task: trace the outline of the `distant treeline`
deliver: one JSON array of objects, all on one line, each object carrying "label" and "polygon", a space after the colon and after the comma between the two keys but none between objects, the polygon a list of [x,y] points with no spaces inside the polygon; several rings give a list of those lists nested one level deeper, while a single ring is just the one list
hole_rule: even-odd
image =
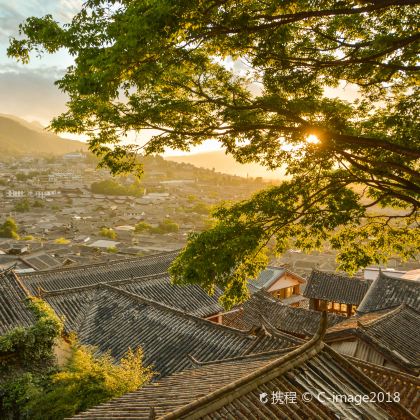
[{"label": "distant treeline", "polygon": [[141,197],[144,193],[144,188],[136,181],[129,185],[124,185],[114,180],[111,179],[107,180],[95,182],[91,184],[91,192],[97,194],[123,196],[128,196]]}]

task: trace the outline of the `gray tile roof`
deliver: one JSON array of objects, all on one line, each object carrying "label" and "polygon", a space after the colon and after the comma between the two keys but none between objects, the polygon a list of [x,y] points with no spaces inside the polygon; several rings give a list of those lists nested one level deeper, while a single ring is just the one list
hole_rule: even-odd
[{"label": "gray tile roof", "polygon": [[249,280],[249,283],[254,287],[258,289],[264,288],[268,288],[274,281],[283,275],[286,271],[286,269],[282,267],[275,267],[269,266],[264,270],[262,271],[257,279],[253,280]]},{"label": "gray tile roof", "polygon": [[[109,419],[113,418],[158,419],[253,419],[257,420],[286,419],[327,419],[336,418],[361,419],[407,419],[412,417],[408,411],[397,403],[375,402],[376,403],[335,402],[332,397],[337,394],[358,395],[369,395],[371,391],[377,393],[382,390],[358,369],[332,350],[321,341],[322,336],[317,334],[315,338],[292,351],[268,355],[257,355],[205,364],[197,368],[177,373],[133,392],[91,409],[74,417],[81,419]],[[271,392],[296,392],[296,403],[271,404]],[[302,394],[314,396],[310,402],[304,402]],[[261,403],[260,396],[265,394],[268,399],[267,404]],[[314,397],[322,392],[324,397],[322,402]]]},{"label": "gray tile roof", "polygon": [[62,265],[60,261],[49,255],[44,253],[40,253],[38,254],[21,257],[21,260],[36,270],[45,270],[59,267]]},{"label": "gray tile roof", "polygon": [[355,365],[366,375],[387,392],[394,394],[395,392],[399,392],[401,400],[401,404],[409,410],[410,410],[412,414],[419,418],[420,416],[420,393],[418,392],[420,388],[420,378],[388,368],[363,361],[352,357],[348,357],[348,360]]},{"label": "gray tile roof", "polygon": [[419,373],[420,369],[420,313],[406,305],[402,305],[392,311],[388,311],[375,319],[364,322],[364,316],[360,317],[356,325],[349,324],[349,329],[333,329],[327,334],[326,339],[328,341],[351,336],[356,336],[371,345],[388,359],[403,367],[406,370],[415,373]]},{"label": "gray tile roof", "polygon": [[117,280],[126,279],[162,273],[166,272],[170,264],[176,256],[178,251],[142,257],[132,258],[99,263],[76,267],[72,267],[29,273],[21,274],[20,277],[23,283],[32,293],[37,294],[40,288],[48,291],[66,289],[90,285]]},{"label": "gray tile roof", "polygon": [[[217,302],[222,293],[218,288],[211,297],[199,285],[176,285],[172,283],[168,274],[164,273],[149,276],[119,280],[107,281],[108,276],[104,274],[104,279],[103,283],[114,286],[132,293],[164,304],[180,310],[184,312],[205,318],[216,314],[224,310],[222,306]],[[41,295],[50,294],[57,292],[57,296],[61,296],[65,305],[75,289],[63,289],[49,292],[42,292]],[[92,288],[95,284],[77,288],[79,294],[84,290],[87,296],[92,295]],[[67,291],[70,293],[62,293]]]},{"label": "gray tile roof", "polygon": [[[293,307],[285,305],[273,298],[267,293],[260,291],[252,296],[248,301],[243,304],[241,308],[234,312],[231,312],[223,316],[223,323],[236,328],[245,329],[251,329],[252,327],[266,324],[266,320],[272,326],[279,330],[295,335],[302,336],[311,336],[317,331],[321,317],[321,312],[297,307]],[[335,325],[347,319],[346,317],[330,313],[328,315],[328,327]]]},{"label": "gray tile roof", "polygon": [[357,310],[357,312],[364,313],[396,307],[404,303],[419,311],[420,311],[420,282],[417,281],[391,277],[381,272],[375,281],[374,280],[369,290],[364,297]]},{"label": "gray tile roof", "polygon": [[371,285],[370,281],[353,278],[343,275],[332,273],[328,273],[316,270],[313,270],[310,275],[305,289],[303,295],[308,298],[312,298],[348,304],[359,305]]},{"label": "gray tile roof", "polygon": [[210,296],[198,285],[178,285],[172,284],[169,275],[165,274],[127,280],[129,281],[113,282],[111,284],[119,288],[155,301],[157,301],[185,312],[201,317],[207,317],[223,311],[225,309],[217,302],[222,293],[220,289],[216,289],[214,295]]},{"label": "gray tile roof", "polygon": [[12,270],[8,269],[0,272],[0,335],[4,334],[17,327],[30,327],[35,321],[35,315],[26,307],[26,300],[28,296],[28,292],[21,283]]},{"label": "gray tile roof", "polygon": [[42,296],[54,309],[57,314],[65,316],[67,330],[74,329],[82,343],[97,346],[101,353],[110,350],[112,355],[119,360],[129,348],[143,347],[146,365],[152,364],[157,372],[162,376],[191,367],[190,355],[205,360],[213,360],[240,355],[249,351],[256,352],[295,346],[302,341],[285,334],[262,335],[258,336],[213,323],[117,288],[106,285],[100,285],[93,287],[87,287],[72,291],[46,293]]}]

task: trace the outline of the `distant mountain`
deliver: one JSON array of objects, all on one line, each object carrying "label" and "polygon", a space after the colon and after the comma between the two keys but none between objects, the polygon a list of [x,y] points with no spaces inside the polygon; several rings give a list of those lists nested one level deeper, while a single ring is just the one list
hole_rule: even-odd
[{"label": "distant mountain", "polygon": [[33,155],[60,155],[71,152],[83,150],[87,150],[87,146],[82,142],[64,139],[56,135],[43,130],[41,125],[35,122],[31,123],[13,116],[0,114],[0,156]]},{"label": "distant mountain", "polygon": [[270,171],[263,167],[255,163],[249,164],[239,164],[231,155],[227,155],[222,151],[214,151],[181,156],[169,156],[164,158],[168,160],[180,163],[188,163],[198,167],[209,169],[213,169],[218,172],[245,177],[261,177],[271,179],[279,179],[284,178],[284,171],[280,169],[275,171]]}]

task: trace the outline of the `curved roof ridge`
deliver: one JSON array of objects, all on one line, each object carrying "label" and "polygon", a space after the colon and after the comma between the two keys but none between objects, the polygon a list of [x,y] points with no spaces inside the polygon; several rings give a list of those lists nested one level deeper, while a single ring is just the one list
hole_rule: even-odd
[{"label": "curved roof ridge", "polygon": [[[382,298],[380,303],[375,301],[375,294],[381,294],[386,288],[386,282],[390,282],[394,284],[407,286],[409,289],[413,290],[418,289],[420,292],[420,282],[386,275],[383,271],[380,271],[376,279],[374,280],[357,308],[357,312],[362,313],[374,312],[386,309],[394,308],[399,306],[403,303],[405,299],[401,302],[399,297],[392,296],[391,294],[387,297],[389,302],[384,305]],[[398,286],[393,289],[400,289]]]},{"label": "curved roof ridge", "polygon": [[321,273],[325,275],[329,275],[333,276],[340,277],[351,280],[368,281],[364,279],[364,278],[356,276],[350,276],[342,272],[335,272],[337,271],[332,272],[321,270],[320,270],[316,268],[312,268],[312,270],[309,276],[309,278],[312,274],[313,273]]},{"label": "curved roof ridge", "polygon": [[214,391],[207,395],[198,399],[167,414],[160,417],[161,420],[179,419],[183,415],[193,413],[195,418],[201,417],[235,399],[242,395],[246,394],[257,386],[263,384],[288,371],[310,359],[320,352],[324,347],[323,339],[327,325],[327,316],[324,310],[321,320],[320,326],[317,332],[309,341],[283,356],[267,364],[253,372]]},{"label": "curved roof ridge", "polygon": [[144,260],[151,259],[155,257],[160,257],[173,254],[175,255],[179,253],[179,249],[174,251],[170,251],[158,253],[140,257],[135,257],[120,259],[115,259],[107,261],[103,261],[94,263],[80,265],[76,266],[62,267],[53,269],[41,270],[25,273],[21,273],[21,277],[34,277],[40,274],[49,273],[62,272],[74,270],[84,270],[93,267],[105,266],[111,264],[125,263],[133,261]]},{"label": "curved roof ridge", "polygon": [[193,363],[198,366],[204,366],[220,364],[227,362],[244,361],[242,360],[255,359],[277,355],[281,355],[285,353],[288,353],[300,347],[300,344],[295,346],[267,351],[242,355],[223,359],[212,360],[208,361],[201,361],[197,359],[191,354],[187,355]]},{"label": "curved roof ridge", "polygon": [[164,310],[169,311],[183,317],[191,320],[197,323],[205,324],[213,327],[245,336],[252,337],[249,332],[224,325],[215,323],[180,310],[165,304],[130,292],[113,286],[105,283],[100,283],[100,286],[111,290],[118,293],[158,308]]},{"label": "curved roof ridge", "polygon": [[69,288],[50,290],[43,290],[41,295],[48,295],[48,296],[75,292],[92,289],[96,288],[98,285],[105,284],[110,285],[129,284],[130,282],[137,281],[143,279],[146,281],[150,279],[159,278],[168,276],[167,272],[158,273],[144,276],[140,276],[124,279],[113,280],[106,282],[102,281],[102,282]]},{"label": "curved roof ridge", "polygon": [[385,319],[389,317],[393,316],[404,310],[412,311],[418,315],[420,315],[420,312],[406,303],[403,303],[393,308],[392,309],[385,312],[381,315],[375,319],[369,320],[364,323],[363,324],[360,320],[360,325],[363,327],[369,327],[376,324],[381,322]]}]

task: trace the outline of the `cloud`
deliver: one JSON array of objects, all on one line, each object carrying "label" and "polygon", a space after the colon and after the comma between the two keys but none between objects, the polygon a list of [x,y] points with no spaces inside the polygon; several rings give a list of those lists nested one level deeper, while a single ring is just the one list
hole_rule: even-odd
[{"label": "cloud", "polygon": [[15,115],[28,120],[36,120],[45,125],[55,116],[65,111],[65,104],[67,97],[54,85],[54,81],[62,75],[62,70],[55,67],[46,67],[42,69],[33,69],[21,68],[16,65],[7,65],[0,67],[0,101],[0,113]]},{"label": "cloud", "polygon": [[31,16],[41,17],[47,14],[51,14],[55,19],[61,23],[68,23],[75,14],[82,8],[83,0],[30,0],[20,1],[0,0],[0,44],[7,44],[9,37],[14,36],[18,36],[18,28],[20,23],[24,22],[25,19]]}]

